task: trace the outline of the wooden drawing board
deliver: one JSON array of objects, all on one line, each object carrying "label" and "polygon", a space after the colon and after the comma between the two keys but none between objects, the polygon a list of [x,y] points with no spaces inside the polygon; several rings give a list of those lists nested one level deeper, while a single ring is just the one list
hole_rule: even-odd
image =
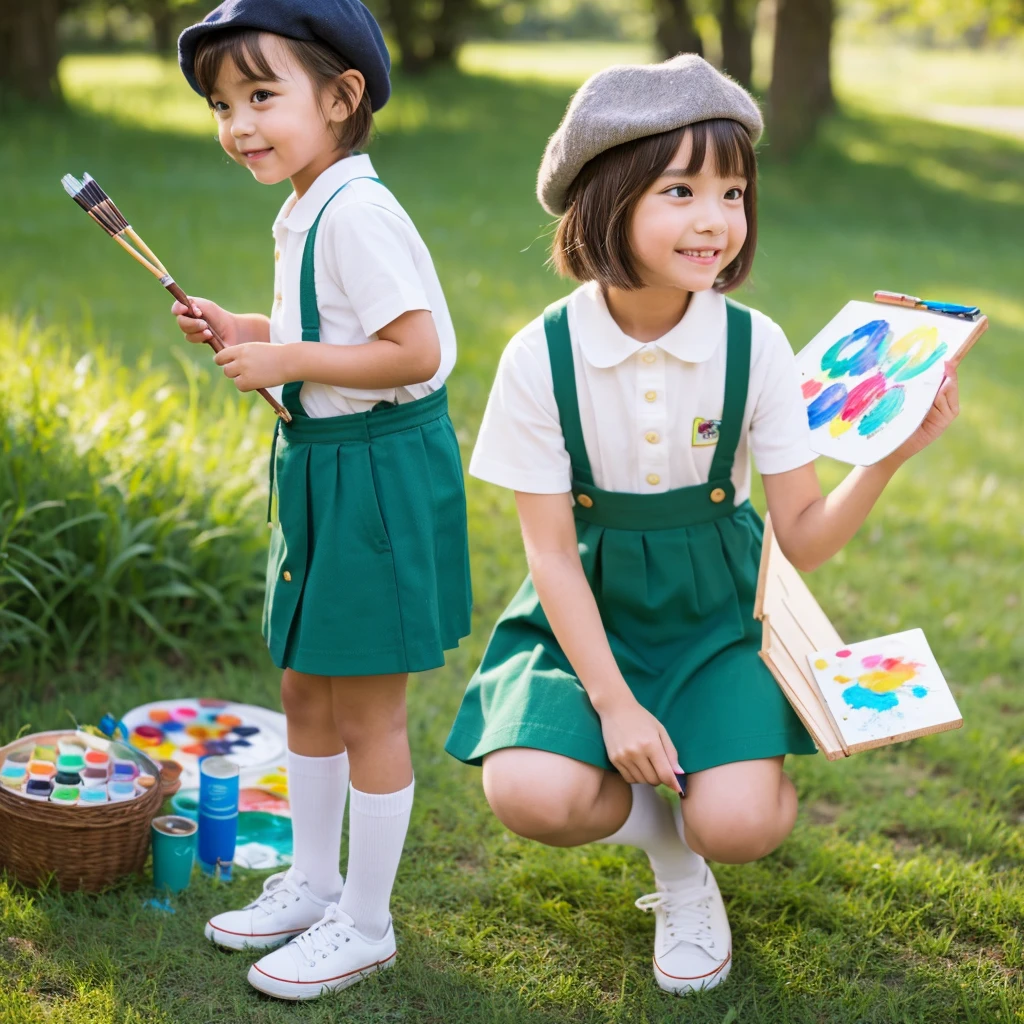
[{"label": "wooden drawing board", "polygon": [[816,651],[843,646],[843,641],[796,570],[783,555],[774,536],[770,519],[766,521],[754,614],[763,624],[761,656],[821,752],[831,761],[850,755],[810,667],[808,656]]}]

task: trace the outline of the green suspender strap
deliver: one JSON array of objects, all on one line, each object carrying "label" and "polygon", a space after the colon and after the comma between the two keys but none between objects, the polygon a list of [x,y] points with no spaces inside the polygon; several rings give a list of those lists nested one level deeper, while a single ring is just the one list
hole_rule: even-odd
[{"label": "green suspender strap", "polygon": [[751,347],[751,317],[749,309],[726,298],[727,322],[727,358],[725,388],[719,438],[710,468],[708,484],[712,487],[712,494],[718,489],[724,490],[726,499],[730,505],[734,502],[735,490],[731,478],[735,452],[741,435],[748,391]]},{"label": "green suspender strap", "polygon": [[566,448],[570,457],[574,490],[577,484],[593,488],[594,481],[582,430],[567,310],[567,298],[548,306],[543,316],[550,363],[552,371],[554,392]]},{"label": "green suspender strap", "polygon": [[[362,176],[351,179],[334,192],[323,205],[308,233],[304,246],[300,272],[300,305],[301,341],[320,342],[320,324],[315,281],[315,243],[320,221],[327,208],[336,196],[355,180],[381,181],[373,176]],[[300,395],[303,382],[296,381],[283,384],[282,403],[293,418],[307,416],[301,404]],[[279,418],[275,424],[270,461],[270,490],[267,517],[268,524],[272,523],[272,510],[277,442],[282,423]]]}]

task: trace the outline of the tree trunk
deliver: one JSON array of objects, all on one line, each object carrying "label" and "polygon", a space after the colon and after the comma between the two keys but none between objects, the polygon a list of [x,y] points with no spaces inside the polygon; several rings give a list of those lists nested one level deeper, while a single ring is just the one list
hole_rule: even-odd
[{"label": "tree trunk", "polygon": [[473,10],[473,0],[442,0],[438,17],[432,26],[433,32],[432,64],[438,66],[454,67],[458,52],[464,40],[466,27]]},{"label": "tree trunk", "polygon": [[147,8],[152,22],[154,50],[159,54],[169,54],[175,51],[176,45],[175,20],[174,13],[166,0],[160,2],[150,3]]},{"label": "tree trunk", "polygon": [[747,89],[751,89],[752,60],[753,12],[740,0],[722,0],[719,22],[722,42],[722,56],[723,70]]},{"label": "tree trunk", "polygon": [[418,13],[416,0],[387,0],[387,16],[397,44],[402,69],[406,74],[415,75],[423,72],[429,62],[430,54],[424,52],[424,37]]},{"label": "tree trunk", "polygon": [[769,96],[769,116],[771,151],[785,157],[813,138],[821,118],[836,108],[831,85],[830,51],[834,12],[833,0],[778,0],[771,86]]},{"label": "tree trunk", "polygon": [[61,0],[5,0],[0,7],[0,100],[4,94],[33,102],[56,104],[63,102],[57,73],[59,54],[57,35],[57,21],[63,7]]},{"label": "tree trunk", "polygon": [[656,23],[655,37],[664,58],[670,58],[681,52],[703,54],[703,44],[694,22],[687,0],[654,0],[654,11]]}]

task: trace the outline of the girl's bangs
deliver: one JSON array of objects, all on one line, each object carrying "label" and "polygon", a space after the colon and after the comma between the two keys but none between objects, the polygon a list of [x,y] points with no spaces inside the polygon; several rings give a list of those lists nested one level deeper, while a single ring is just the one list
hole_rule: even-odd
[{"label": "girl's bangs", "polygon": [[194,64],[195,77],[203,92],[208,98],[213,92],[218,74],[225,60],[230,60],[246,81],[278,81],[279,77],[265,55],[261,43],[261,33],[256,29],[243,31],[218,33],[203,39],[197,49]]},{"label": "girl's bangs", "polygon": [[753,147],[745,129],[736,121],[729,119],[713,119],[694,123],[686,128],[691,141],[691,149],[687,166],[684,170],[685,175],[695,175],[703,169],[710,148],[712,158],[712,164],[718,176],[722,178],[740,177],[752,182],[756,173],[756,167]]}]

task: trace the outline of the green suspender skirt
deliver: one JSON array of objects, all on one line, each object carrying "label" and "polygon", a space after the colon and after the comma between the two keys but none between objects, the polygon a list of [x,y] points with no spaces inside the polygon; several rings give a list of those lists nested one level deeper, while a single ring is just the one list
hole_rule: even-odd
[{"label": "green suspender skirt", "polygon": [[[293,418],[291,423],[278,422],[271,457],[271,501],[277,497],[278,521],[272,525],[262,632],[276,666],[311,674],[339,676],[425,671],[444,664],[444,650],[454,648],[470,631],[471,595],[464,482],[458,443],[448,414],[446,388],[407,404],[380,403],[368,412],[313,419],[304,412],[299,397],[302,381],[285,384],[282,399]],[[306,237],[301,268],[300,301],[303,341],[319,341],[319,320],[314,277],[314,245],[319,223],[327,202]]]},{"label": "green suspender skirt", "polygon": [[[595,487],[581,427],[565,302],[547,310],[545,325],[556,400],[572,470],[578,542],[583,568],[594,594],[613,654],[635,698],[667,728],[685,771],[694,772],[730,762],[815,751],[814,744],[759,657],[761,628],[752,615],[763,530],[762,522],[748,501],[735,506],[731,470],[744,415],[750,362],[750,312],[729,302],[727,368],[721,431],[708,482],[652,495],[605,491]],[[494,628],[481,665],[470,683],[445,747],[450,755],[478,766],[486,753],[509,746],[542,749],[610,770],[598,715],[553,634],[529,576]]]}]

